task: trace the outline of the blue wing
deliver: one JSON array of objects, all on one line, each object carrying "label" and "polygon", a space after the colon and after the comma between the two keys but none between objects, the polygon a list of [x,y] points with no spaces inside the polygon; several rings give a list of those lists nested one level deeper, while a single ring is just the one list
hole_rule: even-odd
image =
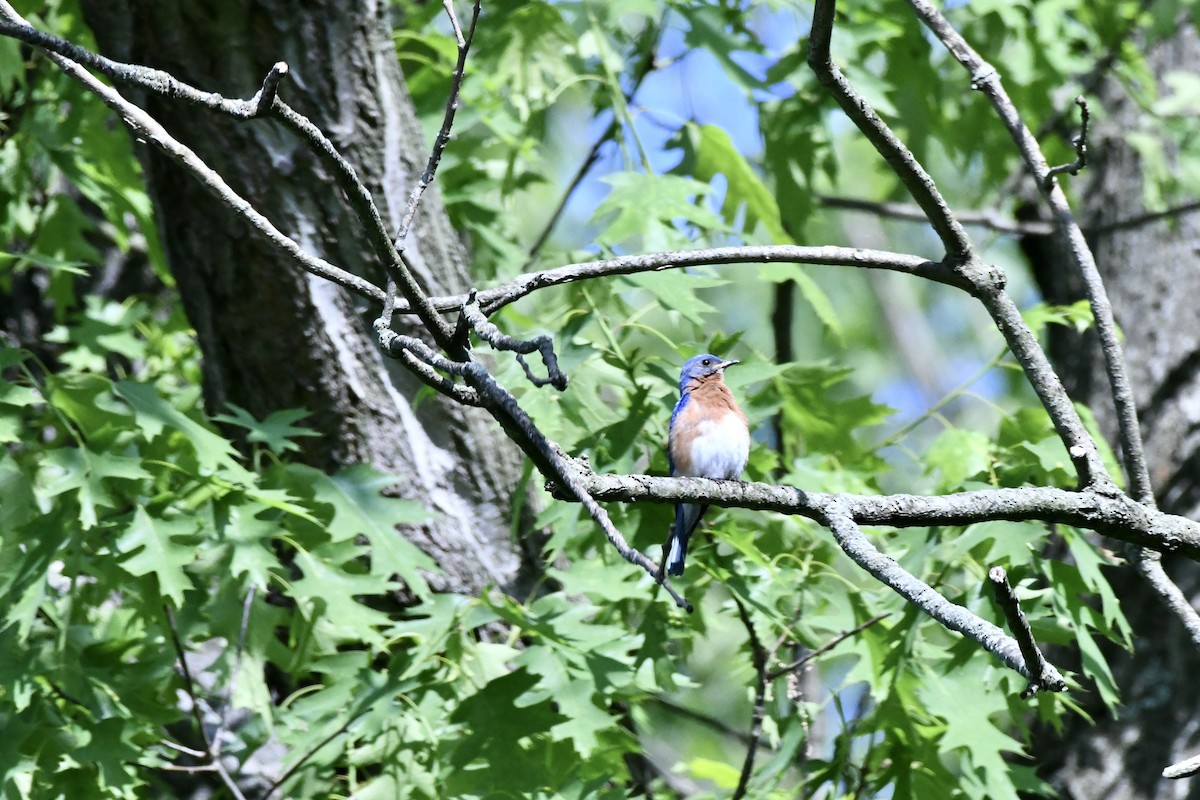
[{"label": "blue wing", "polygon": [[[667,545],[668,553],[666,564],[667,574],[676,576],[682,574],[687,544],[691,533],[699,519],[699,513],[694,513],[699,507],[686,504],[676,504],[676,519],[670,533]],[[687,404],[691,394],[684,391],[674,408],[670,422],[670,433],[673,434],[677,419]],[[675,476],[675,465],[669,442],[667,450],[670,474]]]}]

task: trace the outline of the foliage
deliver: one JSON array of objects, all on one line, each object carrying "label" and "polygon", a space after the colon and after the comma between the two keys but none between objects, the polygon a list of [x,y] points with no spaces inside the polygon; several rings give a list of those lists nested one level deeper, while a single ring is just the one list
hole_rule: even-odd
[{"label": "foliage", "polygon": [[[632,761],[653,762],[653,781],[693,796],[725,796],[737,784],[745,747],[721,731],[750,720],[751,648],[735,604],[746,607],[758,638],[797,657],[882,614],[882,618],[821,656],[809,678],[785,676],[770,685],[760,759],[749,786],[751,797],[1009,798],[1044,791],[1025,747],[1032,725],[1054,725],[1078,707],[1070,695],[1020,700],[1020,678],[915,611],[848,561],[822,528],[800,519],[746,511],[712,512],[682,585],[698,612],[679,613],[607,545],[577,507],[546,501],[545,585],[528,599],[437,593],[437,566],[391,529],[420,523],[430,511],[379,494],[397,479],[362,466],[327,476],[291,460],[309,434],[297,409],[257,420],[239,408],[208,417],[200,408],[198,355],[174,297],[104,300],[79,283],[104,248],[128,249],[134,230],[145,235],[151,263],[161,264],[148,205],[127,142],[99,105],[10,41],[0,38],[0,88],[6,116],[0,155],[0,230],[6,243],[0,286],[36,269],[60,324],[42,340],[0,354],[0,588],[4,661],[0,673],[0,782],[6,797],[179,797],[205,775],[166,771],[215,741],[262,796],[278,781],[284,797],[628,797]],[[806,4],[546,3],[489,2],[471,63],[455,141],[438,176],[457,226],[472,238],[479,283],[589,254],[737,243],[832,243],[848,236],[815,202],[817,192],[852,185],[855,197],[898,198],[896,179],[865,158],[804,65]],[[1070,485],[1069,461],[1045,414],[1015,380],[994,380],[986,398],[956,389],[944,410],[902,419],[878,397],[898,385],[888,333],[867,304],[879,287],[861,276],[742,266],[633,276],[554,289],[508,309],[497,320],[511,334],[551,329],[572,387],[564,394],[525,388],[519,398],[547,434],[603,471],[666,473],[664,442],[679,362],[697,350],[736,354],[746,362],[728,375],[758,434],[747,477],[825,491],[947,492],[984,486]],[[1103,574],[1111,558],[1077,530],[996,521],[964,528],[873,530],[880,547],[952,600],[1001,625],[1004,617],[984,588],[988,567],[1005,566],[1027,607],[1037,638],[1076,662],[1074,695],[1096,691],[1111,708],[1119,701],[1101,642],[1130,646],[1131,631]],[[835,58],[965,208],[988,204],[1016,165],[1000,129],[899,2],[880,0],[848,7],[836,33]],[[1051,2],[956,5],[954,21],[1007,65],[1010,91],[1025,110],[1044,109],[1140,18],[1136,3]],[[438,126],[454,52],[433,3],[407,4],[396,47],[428,127]],[[735,137],[714,118],[653,106],[663,89],[638,93],[684,65],[703,71],[752,123],[753,137]],[[601,179],[584,181],[546,248],[529,252],[588,143],[563,142],[562,130],[601,132],[614,120],[616,145],[603,150]],[[804,301],[801,362],[772,363],[762,308],[779,281],[795,282]],[[930,308],[937,336],[965,342],[976,367],[1010,372],[986,329],[937,312],[948,295],[920,286],[916,308]],[[634,546],[651,551],[666,538],[668,507],[635,504],[609,509]],[[43,27],[86,43],[77,12],[63,3],[43,9]],[[1120,70],[1145,92],[1145,65],[1122,48]],[[1181,77],[1171,98],[1145,101],[1178,110],[1196,87]],[[1077,309],[1040,309],[1041,324],[1076,324]],[[1163,152],[1174,131],[1142,131],[1145,150]],[[796,40],[773,44],[772,26],[794,31]],[[521,372],[509,364],[500,378],[518,388]]]}]

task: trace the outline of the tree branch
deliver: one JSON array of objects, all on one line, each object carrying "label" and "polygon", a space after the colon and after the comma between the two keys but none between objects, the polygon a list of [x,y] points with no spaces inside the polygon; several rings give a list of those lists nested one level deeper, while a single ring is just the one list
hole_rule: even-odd
[{"label": "tree branch", "polygon": [[[623,256],[594,261],[574,263],[518,276],[503,284],[475,292],[481,309],[488,316],[538,290],[596,278],[708,265],[794,263],[884,269],[909,274],[964,289],[969,285],[945,265],[912,255],[858,248],[818,246],[767,245],[713,248]],[[439,311],[459,310],[470,299],[467,294],[431,298],[430,303]],[[395,313],[413,313],[408,305],[398,300]]]},{"label": "tree branch", "polygon": [[844,641],[853,637],[891,615],[892,612],[883,612],[876,615],[855,627],[839,634],[821,646],[807,653],[802,657],[777,668],[768,673],[767,678],[772,681],[797,670],[818,657],[831,650]]},{"label": "tree branch", "polygon": [[[866,212],[877,216],[924,223],[930,222],[927,216],[919,206],[909,204],[883,201],[876,202],[863,199],[839,197],[827,195],[817,195],[816,200],[825,208]],[[1023,236],[1044,236],[1054,234],[1055,228],[1049,223],[1038,221],[1021,221],[1009,219],[996,210],[958,211],[954,216],[964,225],[974,225],[1001,233]]]},{"label": "tree branch", "polygon": [[[5,0],[0,0],[0,33],[42,48],[52,60],[116,110],[131,128],[159,146],[195,174],[212,191],[211,176],[216,176],[223,188],[216,195],[228,206],[230,194],[262,221],[267,221],[187,148],[171,138],[153,118],[78,67],[82,63],[117,82],[131,84],[162,96],[194,104],[243,120],[260,117],[268,112],[307,142],[311,151],[329,168],[367,234],[377,257],[425,326],[433,333],[443,347],[449,343],[449,325],[433,311],[401,252],[396,249],[374,201],[352,167],[317,126],[274,96],[279,82],[288,71],[286,63],[277,62],[268,73],[259,92],[248,100],[230,100],[219,94],[199,90],[164,71],[113,61],[76,45],[33,29]],[[379,288],[320,259],[305,254],[293,241],[289,246],[268,235],[277,246],[298,261],[301,268],[332,281],[364,297],[382,302],[385,295]],[[134,124],[126,109],[137,109],[142,124],[149,120],[172,144],[170,149]],[[192,160],[181,157],[184,150],[204,169],[198,172]],[[74,73],[65,67],[62,58],[76,63]],[[261,229],[261,223],[251,218],[251,224]],[[120,99],[119,107],[111,100]]]},{"label": "tree branch", "polygon": [[955,217],[930,176],[889,127],[857,92],[832,61],[830,47],[836,4],[835,0],[816,0],[809,42],[808,63],[819,81],[832,95],[847,115],[888,163],[925,214],[956,266],[971,259],[973,250],[965,231]]},{"label": "tree branch", "polygon": [[[1107,495],[1092,491],[1071,491],[1050,487],[1002,488],[932,496],[901,494],[867,495],[808,492],[789,486],[696,478],[595,474],[573,459],[571,463],[577,482],[600,502],[692,503],[770,511],[822,521],[832,513],[842,511],[858,524],[897,527],[964,525],[993,520],[1053,522],[1096,531],[1108,537],[1165,552],[1178,552],[1200,562],[1200,523],[1141,504],[1124,495]],[[553,482],[547,488],[559,499],[571,499]]]},{"label": "tree branch", "polygon": [[[543,333],[528,340],[520,340],[505,334],[483,314],[476,299],[476,293],[472,290],[468,295],[468,302],[463,305],[461,310],[462,316],[476,333],[496,350],[514,352],[525,373],[528,380],[536,386],[551,385],[560,391],[565,391],[568,384],[568,377],[559,367],[553,345],[553,338]],[[534,375],[523,356],[535,352],[539,352],[547,372],[547,378],[540,378]]]},{"label": "tree branch", "polygon": [[403,252],[409,232],[423,193],[433,181],[443,153],[450,140],[452,128],[459,102],[467,57],[476,29],[481,9],[481,0],[474,1],[470,24],[464,37],[451,0],[444,0],[444,6],[456,35],[458,46],[458,54],[455,68],[452,73],[450,93],[446,105],[442,126],[436,138],[425,170],[411,191],[407,207],[401,223],[395,244],[397,250]]},{"label": "tree branch", "polygon": [[755,686],[755,697],[750,729],[747,739],[747,748],[738,782],[731,800],[741,800],[746,794],[762,732],[763,719],[765,715],[766,693],[768,683],[767,665],[774,656],[783,640],[782,637],[770,652],[761,643],[750,615],[740,598],[734,595],[733,600],[740,619],[747,632],[749,645],[751,649],[752,663],[756,675]]},{"label": "tree branch", "polygon": [[988,97],[1052,210],[1059,232],[1084,280],[1092,310],[1116,409],[1125,466],[1133,496],[1143,503],[1152,503],[1153,499],[1133,397],[1110,303],[1092,253],[1072,213],[1064,193],[1055,181],[1046,181],[1051,171],[1035,138],[1022,120],[1002,84],[998,71],[983,59],[927,0],[909,0],[918,17],[970,74],[972,88],[981,91]]},{"label": "tree branch", "polygon": [[1018,642],[1004,633],[999,627],[977,616],[964,607],[951,602],[930,586],[904,570],[896,561],[880,552],[867,538],[847,511],[832,504],[825,521],[838,544],[853,561],[873,576],[947,628],[958,632],[975,641],[1005,664],[1031,681],[1031,686],[1055,690],[1065,687],[1065,681],[1053,666],[1047,665],[1041,673],[1034,674],[1027,667]]},{"label": "tree branch", "polygon": [[1087,136],[1090,117],[1088,105],[1084,96],[1080,95],[1076,97],[1075,102],[1081,109],[1081,131],[1073,140],[1073,144],[1076,154],[1076,159],[1072,162],[1051,168],[1043,179],[1043,188],[1049,189],[1058,175],[1065,174],[1077,175],[1087,165]]},{"label": "tree branch", "polygon": [[1028,620],[1021,607],[1003,567],[997,566],[990,569],[988,578],[992,584],[997,601],[1001,607],[1018,644],[1028,672],[1033,677],[1021,697],[1030,697],[1043,688],[1053,691],[1063,691],[1067,687],[1064,683],[1046,685],[1043,681],[1050,678],[1049,666],[1034,639]]}]

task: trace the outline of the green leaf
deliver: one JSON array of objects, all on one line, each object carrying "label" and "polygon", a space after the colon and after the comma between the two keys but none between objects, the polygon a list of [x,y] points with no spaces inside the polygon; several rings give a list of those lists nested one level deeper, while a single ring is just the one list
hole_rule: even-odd
[{"label": "green leaf", "polygon": [[752,233],[760,223],[773,243],[783,244],[793,242],[784,229],[779,208],[773,195],[750,164],[734,145],[727,132],[716,126],[687,123],[672,144],[683,147],[685,156],[680,168],[701,181],[709,182],[718,174],[726,178],[726,192],[721,211],[726,224],[733,226],[743,208],[745,213],[745,230]]},{"label": "green leaf", "polygon": [[258,421],[248,411],[234,404],[230,404],[233,414],[214,415],[213,419],[242,427],[249,431],[247,438],[250,443],[262,443],[275,453],[300,452],[300,447],[293,440],[300,437],[311,437],[320,435],[316,430],[304,427],[297,427],[292,423],[309,416],[309,411],[302,409],[286,409],[273,412],[264,420]]},{"label": "green leaf", "polygon": [[960,488],[966,480],[986,471],[990,463],[990,454],[991,442],[988,436],[978,431],[959,428],[949,428],[940,433],[926,453],[924,461],[926,472],[931,473],[936,470],[941,473],[942,478],[941,485],[947,489]]},{"label": "green leaf", "polygon": [[85,447],[57,448],[47,453],[39,469],[36,481],[36,492],[41,497],[49,499],[68,492],[75,494],[80,505],[79,519],[84,529],[90,529],[98,524],[98,510],[118,508],[122,502],[111,495],[106,481],[118,479],[127,480],[143,480],[152,476],[142,468],[140,459],[108,453],[96,453]]},{"label": "green leaf", "polygon": [[[182,517],[169,520],[154,519],[139,505],[134,513],[132,522],[116,541],[116,551],[128,557],[119,561],[121,568],[135,576],[153,575],[162,595],[172,600],[176,608],[182,607],[184,591],[194,587],[183,568],[195,561],[197,525],[196,519]],[[184,537],[188,538],[186,542],[175,541]]]},{"label": "green leaf", "polygon": [[163,399],[152,385],[125,380],[115,384],[114,391],[132,407],[136,415],[137,423],[148,439],[154,439],[166,429],[181,433],[190,444],[202,469],[212,472],[222,467],[232,470],[236,475],[245,476],[245,472],[236,461],[236,451],[228,441],[202,424],[190,418]]},{"label": "green leaf", "polygon": [[326,531],[337,541],[349,539],[359,535],[367,536],[371,544],[371,574],[386,577],[397,573],[415,593],[428,594],[428,586],[419,570],[438,572],[434,561],[395,530],[398,525],[426,522],[432,517],[416,502],[385,496],[383,492],[396,486],[401,479],[378,471],[368,465],[358,465],[343,470],[332,476],[320,475],[313,486],[316,501],[332,505],[335,513]]},{"label": "green leaf", "polygon": [[603,178],[612,188],[608,196],[599,204],[594,215],[596,221],[612,216],[597,240],[614,246],[637,236],[646,237],[651,224],[670,225],[679,221],[693,224],[702,229],[718,229],[721,221],[700,203],[711,191],[711,187],[704,183],[685,177],[630,172],[610,175]]}]

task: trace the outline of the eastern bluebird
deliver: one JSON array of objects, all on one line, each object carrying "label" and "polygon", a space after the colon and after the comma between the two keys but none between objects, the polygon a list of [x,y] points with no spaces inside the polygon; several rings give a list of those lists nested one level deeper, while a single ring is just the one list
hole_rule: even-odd
[{"label": "eastern bluebird", "polygon": [[[748,420],[723,381],[723,369],[740,362],[722,360],[709,353],[692,357],[684,364],[680,379],[680,398],[675,407],[670,422],[668,451],[671,475],[725,479],[737,479],[747,463],[749,448]],[[676,520],[670,535],[665,569],[670,576],[682,575],[688,540],[708,506],[682,503],[676,505]]]}]

